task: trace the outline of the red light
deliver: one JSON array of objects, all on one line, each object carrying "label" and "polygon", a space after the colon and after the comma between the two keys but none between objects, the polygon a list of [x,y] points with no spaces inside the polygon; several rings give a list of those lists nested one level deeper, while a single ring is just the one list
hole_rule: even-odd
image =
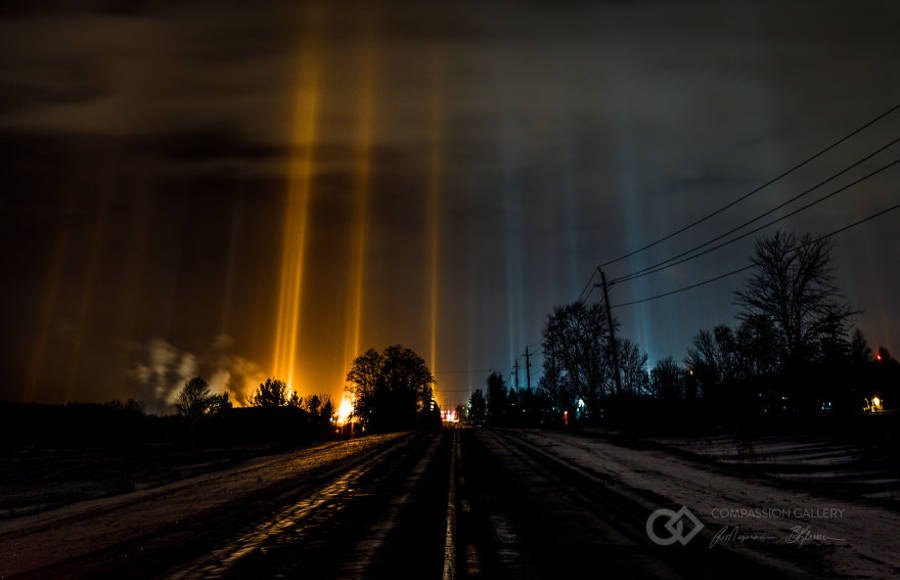
[{"label": "red light", "polygon": [[881,352],[877,353],[876,352],[876,357],[875,357],[877,361],[881,361],[882,359],[882,357],[880,353]]}]

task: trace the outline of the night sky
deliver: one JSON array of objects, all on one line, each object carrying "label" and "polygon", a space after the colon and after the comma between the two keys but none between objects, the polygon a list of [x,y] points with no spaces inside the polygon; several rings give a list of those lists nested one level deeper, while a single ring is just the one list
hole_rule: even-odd
[{"label": "night sky", "polygon": [[[417,350],[437,374],[437,395],[444,405],[460,403],[494,369],[507,373],[517,355],[540,340],[541,327],[552,306],[575,300],[596,265],[659,237],[739,196],[900,102],[900,2],[752,2],[423,3],[247,3],[65,2],[5,2],[0,15],[0,230],[2,240],[0,399],[51,402],[136,397],[158,412],[186,378],[199,374],[239,397],[265,376],[278,375],[304,394],[323,392],[339,397],[353,353],[399,343]],[[835,237],[839,281],[853,305],[865,310],[855,321],[872,344],[900,349],[900,237],[898,211]],[[638,342],[654,360],[671,354],[680,359],[698,329],[733,321],[732,292],[742,280],[737,276],[665,299],[616,310],[624,335]],[[683,251],[789,197],[900,135],[900,110],[789,178],[683,235],[606,269],[612,278]],[[798,233],[822,234],[898,202],[898,166],[784,223]],[[691,263],[610,288],[615,305],[689,284],[745,264],[753,243],[749,238]],[[837,186],[899,157],[900,146],[887,150],[833,185]]]}]

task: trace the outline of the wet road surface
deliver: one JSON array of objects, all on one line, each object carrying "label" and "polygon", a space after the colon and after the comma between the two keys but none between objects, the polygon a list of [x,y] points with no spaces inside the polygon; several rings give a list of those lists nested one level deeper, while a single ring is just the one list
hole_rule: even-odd
[{"label": "wet road surface", "polygon": [[725,550],[711,550],[700,540],[687,546],[657,546],[648,540],[644,525],[651,510],[590,475],[517,437],[515,432],[472,429],[447,429],[441,432],[410,434],[374,448],[364,456],[279,489],[266,488],[256,497],[229,504],[228,509],[186,523],[178,529],[118,546],[39,573],[36,577],[157,577],[187,579],[234,578],[558,578],[591,576],[617,578],[778,577],[773,571]]},{"label": "wet road surface", "polygon": [[265,522],[231,539],[208,554],[166,576],[174,578],[236,578],[259,577],[363,578],[383,574],[390,577],[393,562],[416,566],[427,576],[436,576],[441,562],[440,541],[445,502],[439,488],[447,484],[446,437],[436,434],[415,436],[381,452],[343,473],[333,481],[274,514]]}]

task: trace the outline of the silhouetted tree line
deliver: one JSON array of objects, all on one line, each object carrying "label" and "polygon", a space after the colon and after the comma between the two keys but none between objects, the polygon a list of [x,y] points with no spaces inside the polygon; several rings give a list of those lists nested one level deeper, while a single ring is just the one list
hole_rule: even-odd
[{"label": "silhouetted tree line", "polygon": [[179,414],[187,419],[196,420],[208,415],[220,416],[233,407],[227,392],[220,394],[211,393],[209,385],[202,377],[196,377],[187,381],[179,393],[175,405]]},{"label": "silhouetted tree line", "polygon": [[673,384],[675,397],[703,396],[716,408],[746,417],[767,416],[807,417],[817,415],[856,415],[877,398],[883,408],[896,406],[898,368],[884,348],[876,359],[859,328],[850,333],[853,311],[835,282],[831,242],[779,232],[770,238],[757,241],[753,258],[753,273],[743,288],[735,293],[735,304],[740,308],[737,326],[720,325],[710,330],[702,330],[695,336]]},{"label": "silhouetted tree line", "polygon": [[481,389],[474,391],[470,398],[464,417],[468,423],[479,425],[527,426],[545,423],[549,421],[550,400],[545,393],[539,390],[527,388],[519,390],[508,386],[502,374],[494,372],[487,377],[487,397]]},{"label": "silhouetted tree line", "polygon": [[[53,446],[126,445],[152,443],[183,443],[193,447],[211,444],[271,443],[289,445],[337,437],[341,432],[335,425],[336,409],[329,395],[314,394],[306,399],[280,379],[268,378],[242,402],[242,407],[235,407],[228,393],[213,393],[206,379],[195,377],[185,382],[177,394],[173,405],[174,415],[153,415],[145,413],[143,404],[133,400],[93,404],[70,403],[65,405],[11,404],[0,403],[0,448],[13,449],[26,445]],[[354,419],[368,431],[377,432],[424,427],[441,427],[440,411],[433,397],[432,387],[434,379],[421,357],[411,350],[397,345],[388,347],[381,353],[370,350],[355,360],[346,378],[355,396]]]},{"label": "silhouetted tree line", "polygon": [[355,359],[347,376],[347,381],[354,400],[354,417],[368,432],[380,432],[427,427],[440,427],[440,411],[433,397],[432,386],[436,381],[422,358],[412,350],[401,345],[386,347],[381,353],[371,348]]},{"label": "silhouetted tree line", "polygon": [[213,395],[207,382],[199,376],[188,381],[179,393],[175,407],[183,419],[201,427],[211,428],[224,420],[237,430],[252,432],[255,436],[273,440],[291,442],[330,437],[334,420],[334,408],[330,396],[314,394],[306,400],[295,391],[291,391],[285,382],[270,377],[244,400],[242,408],[234,409],[227,393]]},{"label": "silhouetted tree line", "polygon": [[[647,369],[647,354],[625,337],[611,343],[605,304],[580,302],[558,307],[547,318],[543,332],[543,373],[536,391],[508,389],[498,372],[487,378],[487,394],[479,390],[472,394],[467,408],[470,422],[502,425],[616,422],[624,426],[669,425],[679,422],[714,424],[754,421],[763,418],[808,418],[818,416],[848,416],[894,408],[900,396],[900,366],[883,347],[875,355],[858,329],[850,333],[854,312],[835,283],[831,241],[781,232],[756,241],[752,259],[752,275],[734,295],[739,312],[735,326],[723,325],[698,331],[682,361],[670,356],[657,361],[653,369]],[[615,380],[613,352],[619,360],[619,383]]]},{"label": "silhouetted tree line", "polygon": [[268,378],[243,403],[245,407],[235,408],[227,392],[219,394],[212,392],[207,381],[198,376],[187,381],[177,395],[173,407],[174,415],[154,415],[145,413],[143,403],[130,399],[125,402],[115,401],[99,404],[69,403],[64,405],[20,404],[0,404],[0,445],[10,449],[28,445],[60,447],[75,447],[95,445],[128,445],[150,443],[182,443],[193,447],[207,445],[258,443],[289,445],[334,438],[334,406],[329,396],[315,394],[306,399],[288,389],[284,381]]}]

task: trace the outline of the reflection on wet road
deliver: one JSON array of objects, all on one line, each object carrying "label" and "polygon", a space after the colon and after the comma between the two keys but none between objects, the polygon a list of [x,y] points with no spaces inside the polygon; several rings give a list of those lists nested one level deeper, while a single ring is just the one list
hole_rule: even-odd
[{"label": "reflection on wet road", "polygon": [[[167,575],[172,578],[219,578],[293,576],[301,574],[310,577],[369,577],[375,568],[382,565],[380,556],[389,550],[388,544],[398,535],[398,524],[415,516],[408,513],[419,500],[430,496],[420,490],[426,472],[441,472],[439,452],[446,444],[446,433],[417,435],[370,456],[322,487],[272,514],[264,523],[253,526],[212,550],[209,554]],[[431,506],[432,516],[439,516],[445,506],[440,503]],[[438,537],[433,544],[438,547]]]}]

